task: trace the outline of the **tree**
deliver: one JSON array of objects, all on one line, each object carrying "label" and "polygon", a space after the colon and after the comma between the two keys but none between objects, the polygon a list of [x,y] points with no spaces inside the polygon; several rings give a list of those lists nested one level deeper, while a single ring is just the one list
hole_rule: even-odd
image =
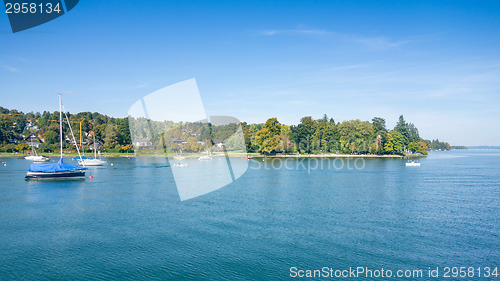
[{"label": "tree", "polygon": [[5,143],[7,143],[8,139],[12,136],[12,132],[9,130],[9,126],[8,125],[7,120],[3,119],[0,119],[0,144]]},{"label": "tree", "polygon": [[322,119],[321,120],[321,121],[326,123],[327,121],[328,123],[328,118],[327,114],[324,114]]},{"label": "tree", "polygon": [[409,143],[408,148],[410,150],[415,153],[419,153],[425,155],[427,155],[428,154],[427,149],[428,149],[426,144],[425,143],[420,141],[421,142],[413,142]]},{"label": "tree", "polygon": [[187,152],[199,152],[203,149],[203,145],[202,145],[198,143],[197,142],[195,137],[190,137],[187,139],[187,143],[183,145],[183,150],[185,150]]},{"label": "tree", "polygon": [[400,133],[403,137],[403,146],[407,145],[409,142],[410,137],[409,136],[408,124],[406,122],[403,115],[400,115],[399,119],[393,131],[396,131]]},{"label": "tree", "polygon": [[49,130],[51,131],[47,131],[44,136],[44,142],[47,144],[54,144],[59,142],[59,133],[56,133],[55,131]]},{"label": "tree", "polygon": [[252,124],[245,127],[247,127],[246,132],[244,128],[245,141],[247,146],[247,151],[249,152],[258,151],[258,147],[254,141],[256,137],[257,133],[263,126],[263,124]]},{"label": "tree", "polygon": [[116,119],[118,135],[118,140],[119,144],[124,145],[130,144],[131,143],[131,139],[128,120],[127,118],[118,118]]},{"label": "tree", "polygon": [[324,119],[319,121],[317,124],[315,132],[313,133],[312,140],[312,149],[319,150],[328,151],[329,149],[330,140],[332,139],[333,135],[333,128],[331,127],[331,123],[328,122]]},{"label": "tree", "polygon": [[6,145],[5,144],[2,148],[2,151],[7,152],[14,152],[16,150],[15,145],[16,144],[11,143]]},{"label": "tree", "polygon": [[106,128],[106,133],[104,139],[104,146],[107,148],[114,148],[119,144],[118,140],[118,136],[117,127],[116,125],[110,122],[109,122]]},{"label": "tree", "polygon": [[415,142],[420,142],[421,140],[420,135],[419,137],[419,132],[415,125],[413,123],[409,123],[407,124],[408,134],[408,143]]},{"label": "tree", "polygon": [[451,146],[446,142],[442,142],[438,140],[440,139],[436,139],[431,141],[429,140],[424,140],[423,142],[427,145],[428,149],[435,150],[440,150],[438,149],[445,150],[450,150],[451,148]]},{"label": "tree", "polygon": [[357,120],[344,121],[338,125],[339,135],[340,133],[340,139],[350,143],[349,147],[351,151],[349,152],[354,153],[355,150],[360,153],[369,151],[369,144],[370,138],[373,134],[373,128],[371,123],[357,119]]},{"label": "tree", "polygon": [[244,135],[242,130],[237,130],[237,132],[232,135],[226,140],[224,142],[224,146],[225,144],[227,150],[233,150],[244,151],[246,147],[244,139]]},{"label": "tree", "polygon": [[397,152],[401,152],[404,148],[404,140],[403,136],[400,132],[393,130],[392,132],[388,133],[387,132],[386,138],[384,144],[384,152],[392,154]]},{"label": "tree", "polygon": [[260,153],[268,154],[275,153],[279,149],[280,143],[281,128],[282,126],[280,122],[275,118],[269,118],[266,122],[262,129],[258,131],[254,142],[258,145]]},{"label": "tree", "polygon": [[387,132],[386,125],[386,120],[382,118],[378,117],[374,117],[372,120],[372,123],[373,129],[376,134],[380,134],[380,132]]},{"label": "tree", "polygon": [[404,148],[404,137],[401,133],[397,131],[393,131],[391,134],[393,138],[394,150],[394,151],[398,152],[402,152]]},{"label": "tree", "polygon": [[16,144],[15,149],[16,151],[21,152],[24,154],[25,151],[31,148],[30,147],[30,146],[25,143],[21,143],[17,145]]},{"label": "tree", "polygon": [[384,145],[384,152],[392,154],[394,151],[394,139],[391,132],[386,135],[386,139]]},{"label": "tree", "polygon": [[427,145],[423,142],[419,141],[421,142],[418,142],[418,148],[416,152],[419,153],[423,154],[424,155],[428,155],[428,150],[427,152],[428,148]]},{"label": "tree", "polygon": [[308,116],[301,118],[300,123],[296,126],[291,126],[291,130],[290,137],[293,142],[294,142],[298,152],[304,151],[306,153],[310,153],[312,150],[312,146],[311,144],[312,140],[312,136],[316,129],[317,121],[313,120],[311,116]]},{"label": "tree", "polygon": [[133,151],[133,147],[130,145],[126,145],[122,147],[123,150],[127,152],[127,157],[129,153],[129,151]]}]

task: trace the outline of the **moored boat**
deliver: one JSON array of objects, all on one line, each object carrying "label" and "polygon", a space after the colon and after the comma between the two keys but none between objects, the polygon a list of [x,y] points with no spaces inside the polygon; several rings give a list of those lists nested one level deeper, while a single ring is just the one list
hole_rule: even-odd
[{"label": "moored boat", "polygon": [[47,162],[51,159],[50,158],[40,155],[39,156],[34,148],[33,143],[31,143],[31,148],[32,150],[30,155],[24,157],[24,159],[33,161],[34,162]]},{"label": "moored boat", "polygon": [[78,160],[78,164],[82,166],[102,166],[107,163],[107,162],[101,159],[95,158],[88,158],[86,159]]},{"label": "moored boat", "polygon": [[35,163],[39,163],[48,162],[50,161],[50,158],[40,155],[36,155],[38,156],[33,157],[32,161]]},{"label": "moored boat", "polygon": [[30,155],[23,158],[27,159],[25,160],[30,160],[34,162],[47,162],[51,159],[50,158],[40,155]]},{"label": "moored boat", "polygon": [[[60,136],[60,160],[54,163],[36,164],[31,164],[31,165],[25,177],[27,179],[76,179],[85,177],[85,172],[88,168],[80,167],[69,164],[63,162],[63,141],[62,118],[62,103],[61,94],[59,94],[59,112],[60,118],[59,122]],[[74,136],[70,125],[68,120],[68,124],[74,141]],[[77,146],[77,150],[80,155],[79,150]],[[67,115],[65,114],[67,119]],[[76,140],[74,143],[76,144]]]},{"label": "moored boat", "polygon": [[413,160],[409,161],[406,163],[406,165],[407,167],[412,166],[416,166],[414,167],[419,166],[420,166],[420,163]]},{"label": "moored boat", "polygon": [[99,158],[97,158],[97,151],[98,149],[96,141],[94,132],[92,132],[93,137],[94,153],[94,158],[90,158],[84,157],[86,158],[80,157],[79,161],[78,159],[78,164],[82,166],[102,166],[107,163],[106,161],[102,160],[100,151],[99,154]]},{"label": "moored boat", "polygon": [[58,162],[42,164],[32,164],[26,175],[26,179],[52,179],[75,178],[84,178],[86,168],[75,166],[70,164],[64,163],[62,157]]}]

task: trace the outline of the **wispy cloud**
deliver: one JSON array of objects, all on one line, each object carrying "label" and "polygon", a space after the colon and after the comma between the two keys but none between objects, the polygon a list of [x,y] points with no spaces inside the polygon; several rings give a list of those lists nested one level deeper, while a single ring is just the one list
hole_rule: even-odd
[{"label": "wispy cloud", "polygon": [[377,37],[355,38],[352,41],[365,45],[372,48],[379,49],[386,49],[399,47],[407,44],[412,42],[409,40],[395,40],[389,37],[384,36],[381,36]]},{"label": "wispy cloud", "polygon": [[20,70],[18,68],[12,67],[8,65],[0,64],[0,67],[10,72],[19,72]]},{"label": "wispy cloud", "polygon": [[261,35],[267,36],[271,36],[283,34],[288,34],[317,35],[326,35],[330,33],[330,32],[325,30],[319,29],[313,29],[298,28],[294,29],[280,29],[266,30],[260,31]]},{"label": "wispy cloud", "polygon": [[320,29],[308,28],[302,25],[300,25],[295,28],[289,29],[271,29],[258,31],[260,35],[269,37],[273,36],[282,35],[297,35],[332,36],[337,40],[359,44],[370,48],[377,49],[388,49],[400,47],[407,44],[414,42],[414,40],[408,39],[409,38],[397,40],[388,36],[378,36],[372,37],[359,35],[349,34],[345,34],[324,29]]}]

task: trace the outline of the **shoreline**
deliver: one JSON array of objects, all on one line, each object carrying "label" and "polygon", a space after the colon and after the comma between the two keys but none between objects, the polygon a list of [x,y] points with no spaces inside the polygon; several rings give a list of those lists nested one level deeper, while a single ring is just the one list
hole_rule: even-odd
[{"label": "shoreline", "polygon": [[[428,157],[425,155],[386,155],[364,154],[355,154],[357,155],[346,154],[289,154],[267,155],[255,153],[239,153],[235,154],[228,154],[228,156],[234,158],[239,157],[266,158],[399,158],[397,159],[406,158],[417,158]],[[142,155],[138,156],[134,153],[127,154],[115,153],[109,154],[102,154],[102,158],[126,158],[149,157],[153,158],[162,157],[170,157],[167,155],[156,154],[146,155]],[[21,154],[7,153],[9,154],[0,153],[0,158],[23,158],[30,154]],[[187,159],[193,159],[201,156],[197,154],[195,155],[184,155],[183,157]],[[42,154],[45,156],[50,158],[59,157],[59,154]],[[64,157],[77,157],[79,154],[64,154]],[[225,157],[225,154],[212,154],[211,157]]]},{"label": "shoreline", "polygon": [[414,158],[427,157],[424,155],[382,155],[362,154],[358,154],[354,155],[348,154],[311,154],[313,155],[307,154],[288,154],[284,155],[276,155],[268,156],[262,155],[257,157],[260,158],[403,158],[407,157],[410,158]]}]

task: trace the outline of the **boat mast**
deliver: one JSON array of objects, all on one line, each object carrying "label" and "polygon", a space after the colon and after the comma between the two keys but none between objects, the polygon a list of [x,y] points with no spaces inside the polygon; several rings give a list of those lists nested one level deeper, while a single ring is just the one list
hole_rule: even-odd
[{"label": "boat mast", "polygon": [[63,139],[62,134],[63,136],[62,125],[62,101],[61,94],[59,94],[59,105],[60,121],[59,119],[60,127],[60,152],[61,160],[63,157]]},{"label": "boat mast", "polygon": [[97,153],[96,148],[97,150],[95,139],[95,133],[94,131],[92,132],[93,136],[94,152],[94,159],[97,159]]}]

